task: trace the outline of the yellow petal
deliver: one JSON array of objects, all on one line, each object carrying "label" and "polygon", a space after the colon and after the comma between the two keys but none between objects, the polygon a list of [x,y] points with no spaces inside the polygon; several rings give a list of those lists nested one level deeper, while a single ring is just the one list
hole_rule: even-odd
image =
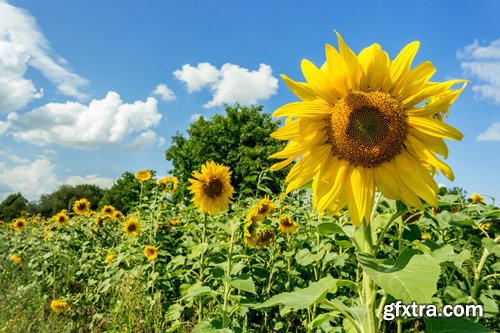
[{"label": "yellow petal", "polygon": [[396,83],[391,91],[394,96],[398,96],[398,100],[404,100],[409,97],[412,96],[424,88],[425,83],[426,84],[436,71],[435,67],[433,66],[431,62],[427,61],[420,64],[408,73],[404,78],[400,80]]},{"label": "yellow petal", "polygon": [[431,118],[416,117],[409,114],[407,118],[409,126],[421,132],[432,136],[451,139],[454,140],[460,140],[463,138],[463,134],[459,131],[453,127],[449,125],[435,119]]},{"label": "yellow petal", "polygon": [[347,197],[348,204],[352,222],[356,228],[360,226],[364,217],[366,223],[369,224],[371,211],[373,207],[374,201],[375,186],[374,184],[373,169],[371,168],[356,167],[352,171],[348,181],[350,184]]},{"label": "yellow petal", "polygon": [[391,64],[390,69],[390,76],[392,80],[395,84],[409,72],[411,64],[419,48],[420,43],[418,41],[414,41],[404,47],[395,59]]},{"label": "yellow petal", "polygon": [[285,125],[274,132],[270,134],[271,137],[277,139],[283,140],[287,140],[298,135],[299,133],[299,128],[300,120],[292,120],[287,122]]},{"label": "yellow petal", "polygon": [[315,198],[314,202],[316,207],[319,212],[323,212],[337,200],[339,199],[339,195],[345,187],[344,185],[347,177],[349,167],[349,163],[344,160],[339,160],[336,158],[330,158],[324,166],[320,168],[320,171],[315,179],[313,183],[313,191],[315,194]]},{"label": "yellow petal", "polygon": [[281,75],[280,75],[285,82],[288,87],[296,96],[305,101],[311,101],[317,98],[317,96],[314,91],[315,90],[311,89],[307,83],[299,82],[295,81],[291,79],[287,76],[283,74]]},{"label": "yellow petal", "polygon": [[398,185],[399,191],[399,197],[407,206],[411,207],[415,207],[419,209],[424,208],[418,196],[407,186],[406,186],[401,177],[396,166],[395,160],[391,161],[383,164],[384,167],[389,173],[396,181]]},{"label": "yellow petal", "polygon": [[337,51],[332,45],[326,44],[325,49],[326,55],[325,72],[328,73],[328,76],[338,96],[343,96],[347,95],[350,90],[352,86],[349,74],[349,69],[344,59]]},{"label": "yellow petal", "polygon": [[466,83],[466,80],[452,80],[438,83],[431,82],[427,83],[426,87],[420,90],[416,93],[403,100],[402,103],[404,107],[408,108],[417,104],[432,96],[438,95],[444,92],[450,88],[455,84],[462,83]]},{"label": "yellow petal", "polygon": [[270,171],[276,171],[280,170],[288,165],[294,161],[294,158],[292,157],[280,162],[279,162],[275,164],[270,167]]},{"label": "yellow petal", "polygon": [[445,144],[444,139],[428,135],[414,129],[410,128],[409,133],[416,137],[423,143],[425,147],[433,152],[441,155],[446,159],[448,156],[448,148]]},{"label": "yellow petal", "polygon": [[305,59],[304,59],[301,64],[302,71],[308,83],[314,90],[316,94],[326,101],[330,103],[335,103],[339,97],[336,87],[331,84],[331,82],[327,76],[311,62]]},{"label": "yellow petal", "polygon": [[280,158],[278,159],[294,157],[295,158],[304,153],[304,149],[302,145],[294,141],[290,141],[284,149],[268,157],[271,158]]},{"label": "yellow petal", "polygon": [[388,91],[392,84],[392,82],[389,73],[390,60],[386,52],[382,50],[380,44],[372,44],[371,46],[364,49],[358,54],[358,60],[361,66],[363,74],[361,78],[360,85],[360,90],[368,90],[372,88],[380,88],[384,91]]},{"label": "yellow petal", "polygon": [[273,113],[273,117],[277,117],[275,118],[286,116],[299,118],[316,117],[325,117],[331,114],[332,110],[331,106],[324,102],[320,100],[313,101],[297,102],[287,104],[283,106],[278,109]]},{"label": "yellow petal", "polygon": [[403,182],[419,196],[432,206],[438,206],[437,196],[438,188],[436,183],[430,175],[428,170],[418,161],[413,158],[409,153],[401,153],[395,157],[396,166]]},{"label": "yellow petal", "polygon": [[385,197],[396,200],[400,198],[399,187],[398,183],[391,173],[391,172],[386,165],[388,163],[384,163],[374,168],[374,180],[377,187],[378,187]]},{"label": "yellow petal", "polygon": [[447,178],[453,181],[454,180],[454,176],[453,172],[449,166],[439,159],[428,149],[413,135],[410,132],[407,137],[408,142],[411,143],[406,147],[413,152],[415,156],[440,170]]},{"label": "yellow petal", "polygon": [[341,36],[336,30],[335,32],[337,36],[340,53],[342,57],[343,57],[348,69],[351,82],[351,87],[359,87],[362,73],[361,67],[359,63],[358,59],[353,51],[346,45]]},{"label": "yellow petal", "polygon": [[426,117],[431,117],[435,115],[443,112],[447,112],[450,105],[453,104],[456,99],[466,86],[467,83],[464,83],[462,87],[459,89],[445,92],[437,96],[424,106],[420,108],[412,108],[407,111],[408,114],[417,116]]}]

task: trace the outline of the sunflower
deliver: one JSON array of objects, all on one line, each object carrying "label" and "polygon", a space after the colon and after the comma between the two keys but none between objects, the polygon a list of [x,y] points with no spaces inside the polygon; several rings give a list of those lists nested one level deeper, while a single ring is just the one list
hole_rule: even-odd
[{"label": "sunflower", "polygon": [[144,248],[144,251],[143,251],[146,257],[151,261],[156,259],[158,255],[158,248],[154,246],[148,245]]},{"label": "sunflower", "polygon": [[259,221],[263,221],[268,214],[273,211],[276,207],[276,205],[268,198],[270,197],[266,195],[266,196],[253,206],[250,210],[247,216],[247,221],[253,220],[254,222]]},{"label": "sunflower", "polygon": [[[336,213],[347,203],[353,224],[358,227],[364,219],[368,224],[373,205],[376,188],[388,198],[401,200],[410,207],[422,208],[421,199],[436,207],[438,187],[433,177],[437,168],[450,180],[454,178],[452,170],[435,155],[447,157],[448,149],[443,139],[461,140],[462,135],[459,131],[443,122],[439,116],[447,113],[450,106],[465,87],[465,80],[454,80],[442,82],[429,82],[435,70],[430,62],[425,62],[410,70],[410,66],[419,47],[419,42],[409,43],[392,62],[377,43],[364,49],[356,56],[337,33],[340,52],[330,45],[326,45],[326,62],[320,69],[305,59],[302,63],[302,71],[307,82],[297,82],[281,75],[287,85],[302,101],[286,104],[274,112],[275,117],[286,116],[285,126],[272,133],[273,138],[289,141],[286,148],[270,157],[284,159],[270,168],[275,172],[300,158],[287,175],[287,193],[302,186],[312,180],[313,204],[317,211]],[[456,83],[463,83],[462,87],[456,90],[449,89]]]},{"label": "sunflower", "polygon": [[115,208],[113,206],[109,205],[105,205],[101,210],[101,214],[109,215],[113,215],[114,211],[115,213]]},{"label": "sunflower", "polygon": [[16,231],[23,231],[25,230],[27,226],[27,222],[26,219],[22,218],[16,218],[18,219],[14,219],[12,223],[12,228]]},{"label": "sunflower", "polygon": [[142,182],[142,181],[146,181],[151,179],[152,177],[152,173],[148,170],[139,170],[139,171],[135,173],[135,175],[136,179],[137,179]]},{"label": "sunflower", "polygon": [[112,251],[110,252],[106,255],[105,260],[104,258],[105,263],[110,263],[114,260],[116,256],[116,252]]},{"label": "sunflower", "polygon": [[10,256],[10,260],[19,265],[19,266],[23,266],[24,264],[24,260],[20,257],[14,254]]},{"label": "sunflower", "polygon": [[64,312],[68,309],[68,303],[65,301],[56,299],[51,302],[51,306],[52,310],[58,314],[60,314]]},{"label": "sunflower", "polygon": [[423,240],[428,240],[432,239],[432,238],[431,234],[426,232],[427,233],[422,233],[421,238]]},{"label": "sunflower", "polygon": [[188,179],[191,184],[188,188],[194,196],[191,201],[197,205],[201,211],[207,212],[211,214],[227,210],[228,206],[232,202],[230,198],[234,192],[234,188],[230,185],[230,177],[232,173],[227,166],[210,161],[201,166],[201,173],[194,170],[193,175],[194,179]]},{"label": "sunflower", "polygon": [[125,224],[123,228],[123,230],[127,236],[138,236],[141,230],[141,224],[138,219],[134,218],[127,218]]},{"label": "sunflower", "polygon": [[117,210],[115,210],[112,215],[113,217],[113,219],[117,220],[121,220],[123,217],[123,213]]},{"label": "sunflower", "polygon": [[174,226],[181,224],[181,221],[178,219],[172,219],[169,221],[169,225]]},{"label": "sunflower", "polygon": [[52,218],[56,221],[56,223],[59,225],[64,225],[70,220],[69,216],[62,212],[61,212],[57,214]]},{"label": "sunflower", "polygon": [[75,201],[72,208],[73,208],[73,211],[78,214],[83,214],[87,212],[90,208],[90,203],[86,198],[82,198],[82,199]]},{"label": "sunflower", "polygon": [[484,203],[484,197],[480,194],[476,193],[473,193],[473,195],[471,197],[472,202],[475,203]]},{"label": "sunflower", "polygon": [[284,215],[283,214],[280,218],[279,227],[278,225],[278,230],[282,232],[282,233],[289,234],[293,233],[298,227],[298,225],[296,221],[292,218],[288,216]]},{"label": "sunflower", "polygon": [[255,244],[260,247],[267,247],[274,241],[275,237],[275,235],[273,231],[264,229],[260,231],[255,239]]}]

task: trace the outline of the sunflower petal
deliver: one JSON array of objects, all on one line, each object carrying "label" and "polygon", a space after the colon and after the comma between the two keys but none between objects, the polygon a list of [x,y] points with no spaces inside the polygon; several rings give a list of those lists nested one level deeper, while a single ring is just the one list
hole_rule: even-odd
[{"label": "sunflower petal", "polygon": [[351,81],[349,75],[349,69],[344,59],[337,51],[332,45],[326,44],[325,48],[326,56],[325,70],[329,77],[336,92],[338,96],[344,96],[348,93],[352,86]]},{"label": "sunflower petal", "polygon": [[335,32],[337,36],[340,53],[342,57],[343,57],[348,69],[351,82],[351,87],[359,87],[362,71],[361,66],[354,52],[347,46],[339,33],[336,30]]},{"label": "sunflower petal", "polygon": [[310,88],[308,84],[303,82],[298,82],[291,79],[287,76],[283,74],[280,75],[285,82],[285,83],[288,87],[296,96],[305,101],[311,101],[317,98],[317,96],[312,88]]},{"label": "sunflower petal", "polygon": [[302,71],[307,81],[314,90],[320,97],[326,101],[331,103],[335,103],[339,97],[337,89],[331,82],[325,74],[313,64],[313,63],[306,59],[304,59],[301,64]]},{"label": "sunflower petal", "polygon": [[280,162],[279,162],[275,164],[270,167],[270,171],[276,171],[280,170],[288,165],[294,161],[294,158],[292,157]]},{"label": "sunflower petal", "polygon": [[422,143],[413,135],[409,132],[407,139],[410,144],[406,146],[414,153],[414,155],[421,160],[426,162],[440,170],[446,177],[452,181],[454,180],[454,176],[453,172],[450,167],[439,159]]},{"label": "sunflower petal", "polygon": [[391,173],[389,169],[387,168],[386,163],[374,168],[374,180],[376,185],[380,190],[383,194],[385,196],[390,199],[396,199],[400,198],[400,193],[398,183]]},{"label": "sunflower petal", "polygon": [[358,60],[361,66],[363,74],[360,81],[360,89],[365,90],[375,87],[381,87],[383,91],[388,91],[392,84],[389,73],[390,61],[387,53],[382,50],[380,44],[372,44],[371,46],[364,49],[358,54]]},{"label": "sunflower petal", "polygon": [[364,217],[366,224],[370,223],[370,216],[374,201],[375,186],[374,184],[373,169],[371,168],[356,167],[352,171],[348,180],[350,184],[348,198],[349,212],[351,216],[351,220],[356,228],[360,226]]},{"label": "sunflower petal", "polygon": [[423,167],[421,163],[417,161],[407,153],[403,153],[396,156],[395,161],[397,169],[404,183],[416,193],[420,197],[433,206],[438,206],[437,196],[438,188],[436,183],[429,173],[429,171]]},{"label": "sunflower petal", "polygon": [[418,41],[414,41],[403,48],[391,64],[390,69],[390,76],[392,80],[395,84],[409,72],[411,64],[419,48],[420,44]]},{"label": "sunflower petal", "polygon": [[278,109],[273,113],[273,117],[277,118],[285,116],[300,118],[306,118],[323,117],[327,116],[332,112],[331,107],[326,103],[319,100],[314,101],[296,102],[287,104],[283,106]]},{"label": "sunflower petal", "polygon": [[409,115],[407,116],[409,126],[421,132],[432,136],[451,139],[460,141],[463,137],[462,133],[453,127],[449,125],[435,119],[419,117]]}]

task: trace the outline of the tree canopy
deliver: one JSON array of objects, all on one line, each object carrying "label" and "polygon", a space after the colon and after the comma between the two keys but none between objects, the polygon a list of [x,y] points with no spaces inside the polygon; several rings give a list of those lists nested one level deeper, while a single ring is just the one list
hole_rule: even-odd
[{"label": "tree canopy", "polygon": [[[232,172],[231,181],[238,195],[249,195],[263,189],[267,188],[276,193],[280,191],[281,181],[287,173],[283,171],[270,173],[265,171],[277,161],[268,159],[270,155],[282,149],[286,143],[272,138],[269,135],[279,127],[279,121],[273,121],[270,115],[262,112],[263,106],[255,106],[247,107],[237,104],[233,106],[225,105],[226,115],[215,115],[209,120],[202,117],[191,125],[187,132],[187,138],[178,132],[172,138],[172,144],[166,151],[166,159],[172,162],[174,169],[170,171],[179,178],[180,184],[177,196],[181,198],[189,197],[187,189],[189,185],[188,179],[192,176],[192,172],[199,169],[202,164],[209,160],[229,166]],[[260,184],[258,189],[256,183]]]},{"label": "tree canopy", "polygon": [[10,195],[0,203],[0,220],[9,221],[15,218],[22,216],[23,212],[29,212],[29,205],[28,200],[23,197],[20,193],[15,193]]}]

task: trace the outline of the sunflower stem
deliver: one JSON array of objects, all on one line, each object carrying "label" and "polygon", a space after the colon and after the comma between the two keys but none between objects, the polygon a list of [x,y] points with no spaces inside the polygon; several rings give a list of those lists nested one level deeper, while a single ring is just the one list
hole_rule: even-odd
[{"label": "sunflower stem", "polygon": [[[204,250],[201,254],[200,258],[199,267],[199,281],[200,281],[202,285],[204,281]],[[202,244],[204,244],[206,240],[206,232],[207,218],[207,214],[205,211],[204,216],[204,220],[202,228],[202,235],[201,240]],[[200,295],[199,300],[199,309],[198,314],[199,322],[202,322],[203,318],[203,299]]]},{"label": "sunflower stem", "polygon": [[228,307],[229,299],[231,291],[231,283],[230,285],[231,280],[232,262],[232,257],[234,241],[234,235],[237,224],[233,222],[231,226],[231,232],[229,248],[228,253],[227,263],[226,280],[224,283],[224,292],[223,315],[223,319],[222,328],[226,328],[228,324],[229,317],[228,312]]}]

